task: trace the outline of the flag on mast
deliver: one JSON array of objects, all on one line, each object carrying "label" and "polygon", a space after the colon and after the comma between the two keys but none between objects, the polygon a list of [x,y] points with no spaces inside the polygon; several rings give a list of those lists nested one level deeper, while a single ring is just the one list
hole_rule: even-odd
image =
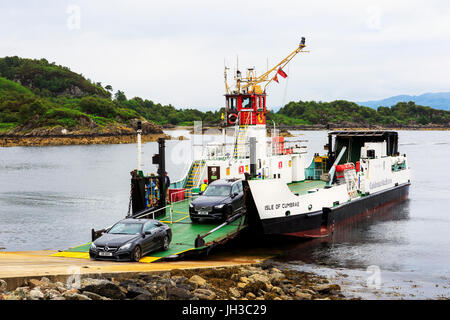
[{"label": "flag on mast", "polygon": [[288,77],[287,76],[287,74],[280,68],[282,67],[280,67],[277,72],[278,74],[284,78]]},{"label": "flag on mast", "polygon": [[278,83],[279,83],[277,76],[277,75],[276,73],[273,79],[275,81]]}]

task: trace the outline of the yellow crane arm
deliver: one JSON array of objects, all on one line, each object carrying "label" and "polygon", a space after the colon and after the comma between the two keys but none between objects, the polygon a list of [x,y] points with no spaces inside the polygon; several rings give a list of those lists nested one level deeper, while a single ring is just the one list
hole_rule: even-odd
[{"label": "yellow crane arm", "polygon": [[268,78],[271,73],[275,71],[278,71],[278,68],[283,68],[300,52],[306,47],[304,40],[304,38],[302,38],[302,40],[298,47],[286,57],[276,65],[272,68],[261,75],[250,81],[241,88],[245,89],[249,87],[252,87],[260,83],[268,81],[264,87],[264,91],[269,83],[273,80],[273,77],[269,78]]}]

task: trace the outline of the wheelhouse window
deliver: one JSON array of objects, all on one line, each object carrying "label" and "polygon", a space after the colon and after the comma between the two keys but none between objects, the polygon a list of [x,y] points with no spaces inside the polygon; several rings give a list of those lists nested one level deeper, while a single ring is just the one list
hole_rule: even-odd
[{"label": "wheelhouse window", "polygon": [[257,97],[257,111],[261,112],[264,111],[263,97]]},{"label": "wheelhouse window", "polygon": [[236,110],[237,108],[237,103],[236,98],[229,97],[227,100],[228,104],[228,109],[232,111]]},{"label": "wheelhouse window", "polygon": [[251,102],[251,98],[249,97],[243,97],[242,100],[242,108],[250,108],[252,107]]}]

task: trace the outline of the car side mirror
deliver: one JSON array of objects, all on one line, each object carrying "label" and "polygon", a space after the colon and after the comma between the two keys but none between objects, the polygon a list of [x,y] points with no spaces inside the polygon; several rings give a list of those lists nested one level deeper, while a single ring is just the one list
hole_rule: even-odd
[{"label": "car side mirror", "polygon": [[205,192],[201,191],[197,194],[202,195],[203,195],[203,193]]},{"label": "car side mirror", "polygon": [[239,195],[238,194],[238,193],[234,193],[230,196],[233,198],[234,198]]},{"label": "car side mirror", "polygon": [[152,231],[150,230],[147,231],[146,230],[144,234],[147,235],[151,235],[152,233]]}]

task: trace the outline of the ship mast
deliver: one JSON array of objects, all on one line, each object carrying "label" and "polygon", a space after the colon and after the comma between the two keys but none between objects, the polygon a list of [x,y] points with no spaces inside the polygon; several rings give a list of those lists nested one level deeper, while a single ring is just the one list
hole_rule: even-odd
[{"label": "ship mast", "polygon": [[[303,50],[306,46],[305,41],[305,37],[302,37],[299,46],[287,56],[274,66],[262,74],[258,76],[255,75],[255,68],[248,68],[246,77],[242,77],[241,71],[240,71],[237,63],[236,74],[234,78],[236,82],[235,89],[232,93],[227,83],[227,72],[230,68],[225,67],[225,79],[226,95],[231,93],[236,94],[259,93],[265,93],[267,87],[273,80],[279,70],[284,68],[298,53],[303,52],[309,52]],[[261,85],[265,83],[263,91],[261,89]]]},{"label": "ship mast", "polygon": [[[278,74],[284,77],[288,77],[282,69],[300,52],[308,52],[303,50],[306,46],[304,37],[302,37],[299,46],[287,56],[270,69],[258,76],[256,74],[255,68],[248,68],[245,78],[239,69],[238,56],[236,60],[236,72],[234,77],[235,85],[233,89],[227,84],[227,75],[229,68],[225,66],[224,70],[225,90],[226,103],[225,114],[223,118],[224,122],[224,126],[231,126],[238,124],[242,126],[266,125],[266,88],[272,81],[276,80]],[[264,83],[263,89],[261,88]]]}]

